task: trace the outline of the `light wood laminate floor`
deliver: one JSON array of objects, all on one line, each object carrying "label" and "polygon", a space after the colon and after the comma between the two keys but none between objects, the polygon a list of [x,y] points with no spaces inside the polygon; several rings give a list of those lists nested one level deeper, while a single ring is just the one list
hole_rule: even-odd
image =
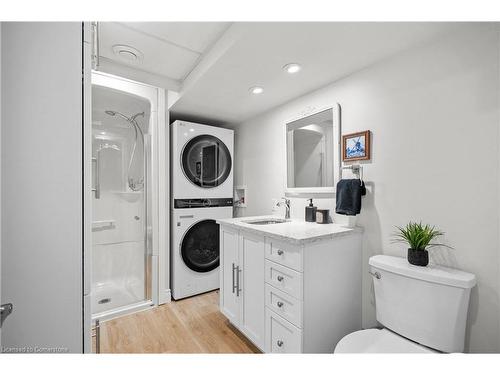
[{"label": "light wood laminate floor", "polygon": [[101,353],[256,353],[260,351],[231,325],[219,310],[219,291],[215,291],[177,301],[176,301],[145,311],[121,317],[101,323]]}]

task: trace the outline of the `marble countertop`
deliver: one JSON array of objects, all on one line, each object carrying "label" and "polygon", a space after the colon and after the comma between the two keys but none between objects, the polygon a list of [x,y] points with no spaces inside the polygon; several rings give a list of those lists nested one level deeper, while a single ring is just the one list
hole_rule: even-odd
[{"label": "marble countertop", "polygon": [[325,224],[320,224],[295,220],[291,220],[283,223],[260,225],[251,224],[247,222],[269,219],[284,219],[281,217],[270,215],[258,216],[242,217],[226,219],[220,219],[216,220],[217,223],[235,228],[240,229],[284,241],[287,241],[297,245],[323,240],[328,240],[340,236],[362,232],[362,228],[357,227],[353,228],[347,228],[335,223]]}]

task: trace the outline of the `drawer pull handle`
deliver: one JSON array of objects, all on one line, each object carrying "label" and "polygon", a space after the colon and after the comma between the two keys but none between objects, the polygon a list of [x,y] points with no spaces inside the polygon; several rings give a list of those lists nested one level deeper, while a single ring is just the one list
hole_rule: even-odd
[{"label": "drawer pull handle", "polygon": [[279,301],[277,302],[277,306],[281,308],[283,306],[283,302]]},{"label": "drawer pull handle", "polygon": [[283,341],[281,340],[277,340],[277,343],[278,347],[282,347],[283,345]]},{"label": "drawer pull handle", "polygon": [[283,275],[282,277],[281,275],[277,277],[277,279],[279,282],[283,281],[284,277],[283,279]]},{"label": "drawer pull handle", "polygon": [[277,253],[279,255],[283,255],[284,251],[283,253],[283,250],[278,250]]}]

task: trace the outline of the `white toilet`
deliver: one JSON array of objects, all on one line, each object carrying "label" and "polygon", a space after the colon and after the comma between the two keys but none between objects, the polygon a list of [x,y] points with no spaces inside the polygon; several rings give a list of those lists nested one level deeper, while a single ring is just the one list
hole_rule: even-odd
[{"label": "white toilet", "polygon": [[369,258],[370,272],[373,278],[376,306],[376,319],[385,327],[381,329],[369,329],[357,331],[342,338],[335,348],[335,353],[408,353],[463,352],[470,292],[476,283],[475,275],[460,270],[434,265],[426,267],[413,266],[404,258],[382,255]]}]

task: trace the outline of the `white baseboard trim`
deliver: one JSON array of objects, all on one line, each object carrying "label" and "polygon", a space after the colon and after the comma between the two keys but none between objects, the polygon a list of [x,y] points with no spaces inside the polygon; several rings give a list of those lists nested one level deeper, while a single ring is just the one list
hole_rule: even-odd
[{"label": "white baseboard trim", "polygon": [[159,305],[165,304],[166,303],[171,302],[172,298],[171,295],[171,289],[161,290],[159,297]]}]

